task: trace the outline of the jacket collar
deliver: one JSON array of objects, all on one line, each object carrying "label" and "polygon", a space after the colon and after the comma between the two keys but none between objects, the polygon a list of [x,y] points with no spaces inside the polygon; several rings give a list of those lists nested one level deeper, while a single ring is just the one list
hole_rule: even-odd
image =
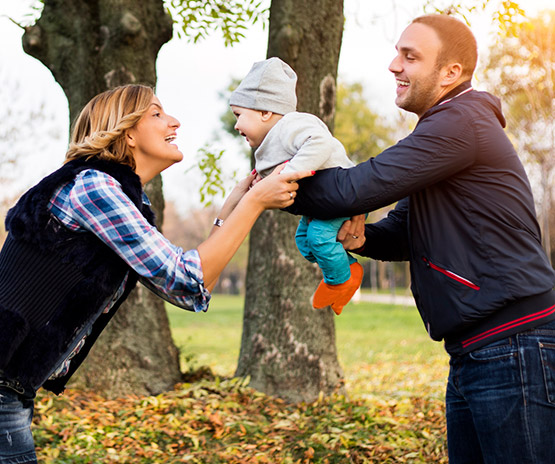
[{"label": "jacket collar", "polygon": [[453,89],[440,99],[434,106],[434,107],[445,103],[450,100],[457,97],[462,94],[472,90],[471,82],[470,80],[462,83]]},{"label": "jacket collar", "polygon": [[459,96],[472,90],[471,82],[470,80],[462,83],[453,89],[445,95],[437,102],[424,113],[419,119],[419,121],[424,119],[431,114],[438,107],[450,101]]}]

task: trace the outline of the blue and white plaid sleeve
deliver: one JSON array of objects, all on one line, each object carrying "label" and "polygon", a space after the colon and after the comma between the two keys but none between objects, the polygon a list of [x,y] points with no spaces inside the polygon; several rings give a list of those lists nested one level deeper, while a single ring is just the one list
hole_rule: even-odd
[{"label": "blue and white plaid sleeve", "polygon": [[92,232],[111,248],[140,276],[140,280],[151,290],[174,305],[198,312],[207,310],[210,299],[210,293],[204,286],[200,257],[197,250],[184,251],[171,243],[153,226],[152,227],[125,193],[116,179],[100,171],[94,170],[84,170],[76,177],[74,184],[58,191],[51,203],[53,213],[59,212],[60,218],[68,227],[75,228],[76,224],[81,227]]}]

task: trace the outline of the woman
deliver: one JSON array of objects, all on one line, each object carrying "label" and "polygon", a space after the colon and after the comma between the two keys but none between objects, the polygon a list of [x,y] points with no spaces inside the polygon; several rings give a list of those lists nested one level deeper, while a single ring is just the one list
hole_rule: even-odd
[{"label": "woman", "polygon": [[297,187],[296,181],[311,172],[281,175],[277,172],[253,186],[252,174],[237,185],[223,206],[210,237],[195,250],[184,251],[168,242],[154,227],[154,218],[142,189],[143,185],[163,170],[182,159],[183,155],[174,143],[179,122],[166,114],[150,86],[128,85],[109,90],[93,98],[84,108],[76,121],[64,165],[28,191],[8,213],[5,227],[9,233],[0,256],[0,464],[37,462],[30,430],[35,392],[41,387],[59,394],[86,356],[94,342],[138,280],[167,301],[188,310],[206,311],[212,289],[223,269],[236,251],[263,210],[291,206]]}]

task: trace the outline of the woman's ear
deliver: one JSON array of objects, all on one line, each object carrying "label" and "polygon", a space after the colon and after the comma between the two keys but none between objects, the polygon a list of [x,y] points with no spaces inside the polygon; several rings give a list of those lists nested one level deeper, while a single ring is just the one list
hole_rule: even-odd
[{"label": "woman's ear", "polygon": [[131,148],[135,148],[136,144],[136,141],[130,129],[125,134],[125,138],[127,145]]}]

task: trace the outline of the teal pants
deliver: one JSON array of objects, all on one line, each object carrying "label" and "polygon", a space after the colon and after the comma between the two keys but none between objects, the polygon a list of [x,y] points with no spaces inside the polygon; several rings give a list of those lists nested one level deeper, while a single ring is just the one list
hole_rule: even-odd
[{"label": "teal pants", "polygon": [[339,218],[328,220],[310,219],[303,216],[300,221],[296,234],[296,243],[298,248],[301,253],[308,261],[317,263],[322,271],[325,283],[332,285],[337,285],[345,282],[351,277],[350,265],[357,260],[344,250],[342,244],[337,241],[337,234],[343,223],[350,218]]}]

